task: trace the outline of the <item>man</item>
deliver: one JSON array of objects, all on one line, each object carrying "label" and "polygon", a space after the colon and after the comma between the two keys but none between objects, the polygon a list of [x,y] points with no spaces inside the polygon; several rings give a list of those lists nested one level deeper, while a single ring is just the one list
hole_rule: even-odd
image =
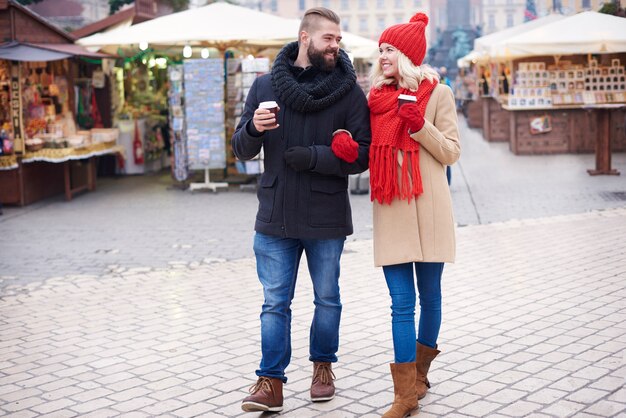
[{"label": "man", "polygon": [[[250,89],[241,121],[232,139],[233,152],[241,160],[252,159],[263,149],[265,171],[258,184],[259,206],[256,219],[254,245],[258,276],[265,293],[261,316],[261,344],[262,358],[257,372],[258,380],[242,403],[243,411],[281,411],[283,403],[282,385],[287,381],[285,370],[291,358],[291,302],[294,295],[297,273],[301,255],[305,251],[314,290],[314,315],[310,330],[310,359],[313,363],[313,376],[310,394],[312,401],[327,401],[334,397],[335,389],[331,364],[337,361],[339,322],[342,308],[338,284],[341,256],[346,236],[353,232],[348,192],[348,175],[360,173],[367,169],[370,137],[369,112],[364,94],[356,82],[355,72],[347,55],[339,46],[341,35],[339,18],[333,11],[323,8],[313,8],[306,12],[301,23],[298,40],[285,46],[276,57],[271,73],[258,78]],[[259,109],[259,103],[268,101],[276,101],[280,110],[276,116],[267,109]]]}]

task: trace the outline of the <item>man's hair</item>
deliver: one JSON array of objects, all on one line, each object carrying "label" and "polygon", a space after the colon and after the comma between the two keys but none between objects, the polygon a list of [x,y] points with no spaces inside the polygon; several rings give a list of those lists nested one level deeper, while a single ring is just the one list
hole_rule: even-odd
[{"label": "man's hair", "polygon": [[318,26],[319,20],[323,18],[332,22],[338,25],[340,24],[340,19],[338,15],[333,11],[329,9],[322,7],[314,7],[316,8],[311,8],[306,11],[302,19],[299,29],[299,33],[305,31],[310,33],[316,30]]}]

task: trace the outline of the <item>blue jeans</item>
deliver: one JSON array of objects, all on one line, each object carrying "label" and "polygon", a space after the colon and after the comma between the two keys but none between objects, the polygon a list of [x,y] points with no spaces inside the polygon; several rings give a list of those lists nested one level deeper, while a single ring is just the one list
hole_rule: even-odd
[{"label": "blue jeans", "polygon": [[[416,358],[416,340],[421,344],[435,348],[441,324],[441,279],[444,263],[415,262],[382,267],[392,301],[392,331],[395,362],[400,363],[414,362]],[[415,270],[420,306],[419,328],[416,339],[415,319],[416,293],[413,266]]]},{"label": "blue jeans", "polygon": [[261,315],[261,339],[262,357],[259,368],[256,372],[257,376],[264,376],[281,379],[287,382],[284,372],[290,361],[291,353],[291,304],[294,294],[299,264],[303,251],[306,255],[314,292],[314,314],[310,330],[310,360],[321,362],[336,362],[339,338],[339,325],[342,308],[338,281],[340,273],[340,258],[346,238],[318,240],[307,240],[284,238],[262,234],[257,232],[254,239],[254,250],[256,258],[258,276],[264,290],[264,302]]}]

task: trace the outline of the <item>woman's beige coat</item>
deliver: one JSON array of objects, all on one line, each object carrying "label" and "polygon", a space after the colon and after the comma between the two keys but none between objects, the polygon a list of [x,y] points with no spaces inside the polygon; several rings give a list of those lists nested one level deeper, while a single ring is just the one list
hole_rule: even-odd
[{"label": "woman's beige coat", "polygon": [[[427,262],[455,262],[455,230],[451,198],[446,176],[446,166],[455,163],[460,155],[460,144],[455,103],[452,91],[448,86],[439,84],[433,91],[426,108],[424,127],[418,132],[413,134],[412,138],[420,143],[419,160],[424,193],[411,201],[395,199],[390,205],[373,202],[374,250],[375,265],[380,266],[422,261]],[[399,153],[398,162],[398,171],[399,179],[403,154]]]}]

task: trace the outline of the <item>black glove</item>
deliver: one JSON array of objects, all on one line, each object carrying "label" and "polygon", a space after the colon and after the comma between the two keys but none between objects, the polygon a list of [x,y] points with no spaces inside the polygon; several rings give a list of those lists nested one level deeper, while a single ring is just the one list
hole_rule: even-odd
[{"label": "black glove", "polygon": [[296,146],[286,150],[284,154],[285,161],[293,170],[298,171],[310,170],[315,166],[316,160],[316,155],[315,150],[309,147]]}]

